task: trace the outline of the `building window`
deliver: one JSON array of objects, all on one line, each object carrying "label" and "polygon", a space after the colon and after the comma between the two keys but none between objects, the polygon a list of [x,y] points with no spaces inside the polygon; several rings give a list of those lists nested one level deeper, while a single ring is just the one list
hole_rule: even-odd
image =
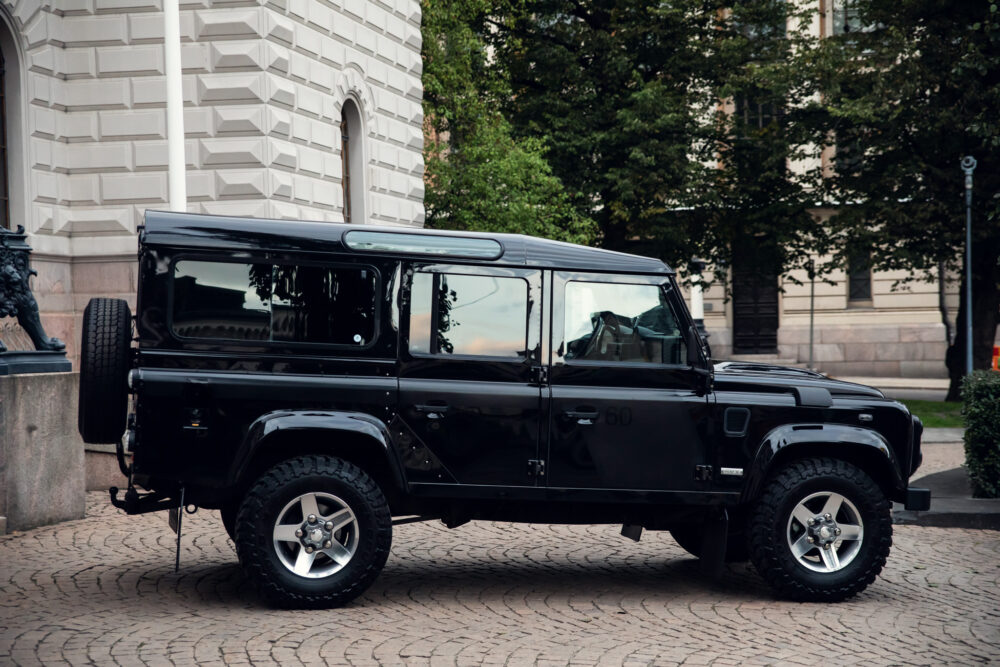
[{"label": "building window", "polygon": [[364,152],[362,142],[364,136],[362,118],[358,105],[352,100],[346,100],[341,109],[342,118],[340,127],[341,133],[342,183],[344,221],[348,223],[365,223],[365,215]]},{"label": "building window", "polygon": [[7,115],[6,111],[7,103],[7,89],[6,62],[0,49],[0,227],[11,228],[10,220],[8,174],[8,156]]},{"label": "building window", "polygon": [[349,124],[346,117],[342,119],[341,126],[342,179],[343,200],[344,222],[351,223],[350,178],[350,137]]},{"label": "building window", "polygon": [[848,35],[871,31],[875,26],[863,23],[859,6],[859,0],[831,0],[832,10],[832,32],[833,36]]},{"label": "building window", "polygon": [[859,306],[863,302],[870,303],[872,299],[871,286],[871,265],[870,258],[866,255],[856,255],[848,261],[848,302]]}]

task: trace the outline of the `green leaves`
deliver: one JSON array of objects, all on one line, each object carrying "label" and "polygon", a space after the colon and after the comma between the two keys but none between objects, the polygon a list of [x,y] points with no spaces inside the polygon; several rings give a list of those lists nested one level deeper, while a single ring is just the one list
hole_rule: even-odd
[{"label": "green leaves", "polygon": [[966,377],[962,384],[963,415],[966,423],[965,442],[966,462],[975,497],[1000,498],[1000,373],[993,371],[978,371]]},{"label": "green leaves", "polygon": [[585,244],[594,241],[597,227],[573,205],[568,194],[546,160],[544,144],[538,139],[515,137],[506,118],[498,111],[512,93],[506,71],[492,60],[485,38],[496,16],[503,16],[508,6],[474,0],[425,0],[423,7],[424,108],[427,136],[425,151],[427,225],[432,227],[528,234]]}]

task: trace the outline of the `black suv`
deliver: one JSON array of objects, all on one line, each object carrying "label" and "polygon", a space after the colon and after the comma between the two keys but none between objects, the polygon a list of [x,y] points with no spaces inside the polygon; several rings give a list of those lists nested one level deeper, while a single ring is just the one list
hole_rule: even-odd
[{"label": "black suv", "polygon": [[474,519],[521,522],[623,524],[622,534],[638,540],[642,529],[667,530],[712,572],[728,561],[749,560],[780,595],[800,600],[841,600],[863,590],[881,572],[891,545],[890,499],[917,510],[929,507],[929,491],[907,487],[920,461],[920,420],[878,391],[796,368],[712,362],[685,306],[672,270],[658,260],[528,237],[148,212],[140,235],[137,317],[122,300],[93,299],[84,314],[79,425],[86,442],[119,444],[119,460],[130,481],[123,498],[112,488],[111,501],[130,514],[195,506],[219,509],[243,567],[268,600],[284,606],[332,606],[351,600],[370,585],[388,558],[393,524],[438,518],[451,528]]}]

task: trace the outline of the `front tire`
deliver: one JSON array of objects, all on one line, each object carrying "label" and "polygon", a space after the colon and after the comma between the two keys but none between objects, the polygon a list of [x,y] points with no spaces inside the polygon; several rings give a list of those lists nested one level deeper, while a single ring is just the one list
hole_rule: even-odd
[{"label": "front tire", "polygon": [[799,601],[839,601],[854,596],[873,582],[884,566],[891,546],[892,529],[889,500],[870,476],[852,464],[837,459],[819,458],[797,461],[780,470],[768,482],[751,516],[749,548],[751,560],[757,570],[780,596]]},{"label": "front tire", "polygon": [[387,560],[391,544],[391,515],[385,499],[377,484],[362,470],[349,462],[326,456],[304,456],[280,463],[263,475],[247,493],[236,518],[236,550],[246,576],[253,581],[267,601],[280,607],[325,608],[343,605],[364,592],[376,578]]}]

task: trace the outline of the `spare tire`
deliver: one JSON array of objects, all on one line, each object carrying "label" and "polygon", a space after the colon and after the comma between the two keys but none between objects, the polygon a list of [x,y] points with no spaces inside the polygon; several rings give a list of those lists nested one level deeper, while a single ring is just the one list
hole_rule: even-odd
[{"label": "spare tire", "polygon": [[128,390],[127,378],[130,362],[131,328],[131,314],[127,302],[121,299],[95,298],[90,300],[84,312],[81,341],[78,428],[85,443],[106,444],[119,442],[126,428]]}]

